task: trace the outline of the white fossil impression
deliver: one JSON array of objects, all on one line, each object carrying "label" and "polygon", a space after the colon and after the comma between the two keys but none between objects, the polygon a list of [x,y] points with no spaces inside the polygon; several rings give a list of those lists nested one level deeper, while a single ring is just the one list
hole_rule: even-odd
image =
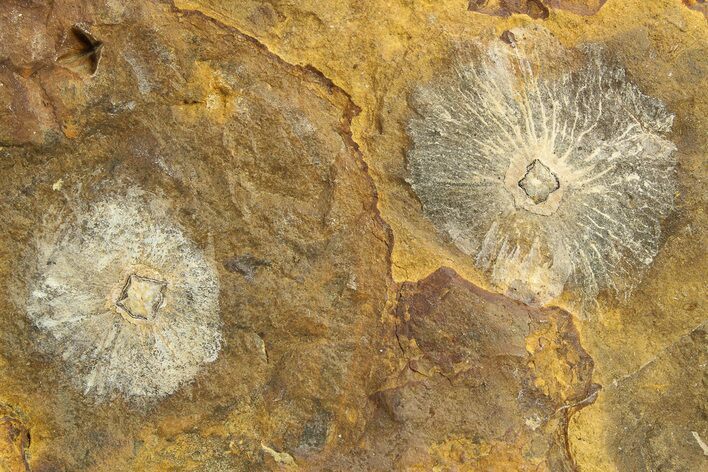
[{"label": "white fossil impression", "polygon": [[85,393],[103,397],[119,394],[128,397],[161,397],[172,393],[196,375],[202,365],[215,360],[220,349],[219,285],[217,271],[201,250],[185,236],[182,230],[167,219],[167,205],[152,197],[148,204],[139,191],[130,191],[127,195],[110,197],[94,203],[85,211],[77,212],[76,220],[61,225],[56,231],[38,236],[31,263],[36,267],[36,276],[29,292],[26,311],[33,322],[48,333],[49,350],[61,356]]},{"label": "white fossil impression", "polygon": [[582,300],[594,299],[601,289],[610,289],[626,295],[658,253],[662,220],[671,212],[676,187],[674,145],[664,137],[671,129],[673,118],[660,101],[647,96],[628,80],[624,70],[607,60],[599,45],[567,50],[544,29],[517,29],[485,48],[467,45],[459,51],[450,72],[417,89],[411,100],[415,113],[407,126],[412,145],[408,155],[409,182],[422,203],[424,214],[486,273],[494,285],[511,296],[529,303],[546,303],[567,288],[579,291]]}]

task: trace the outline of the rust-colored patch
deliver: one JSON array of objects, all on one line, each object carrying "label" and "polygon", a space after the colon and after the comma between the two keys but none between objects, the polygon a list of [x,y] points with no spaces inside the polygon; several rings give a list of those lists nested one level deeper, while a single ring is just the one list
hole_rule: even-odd
[{"label": "rust-colored patch", "polygon": [[80,132],[80,128],[76,122],[71,120],[67,120],[62,126],[62,131],[66,137],[70,139],[74,139],[78,136]]},{"label": "rust-colored patch", "polygon": [[509,16],[513,14],[525,14],[535,19],[539,18],[544,19],[548,17],[549,13],[548,9],[541,0],[470,0],[468,6],[468,10],[491,15],[500,16]]},{"label": "rust-colored patch", "polygon": [[26,450],[30,444],[30,434],[28,429],[24,424],[10,409],[0,406],[0,470],[7,472],[26,472],[30,470],[26,457]]},{"label": "rust-colored patch", "polygon": [[442,268],[418,283],[405,283],[401,286],[395,311],[397,320],[395,337],[392,341],[400,357],[400,368],[388,377],[394,380],[371,397],[375,409],[366,433],[355,451],[335,458],[337,465],[352,460],[372,470],[495,470],[542,471],[570,470],[574,465],[566,444],[568,420],[575,411],[594,401],[598,386],[592,383],[593,361],[581,346],[571,315],[557,308],[539,309],[529,307],[502,296],[487,292],[473,285],[448,268]]},{"label": "rust-colored patch", "polygon": [[704,0],[683,0],[683,3],[687,6],[692,9],[700,12],[707,16],[708,16],[708,3]]},{"label": "rust-colored patch", "polygon": [[26,67],[13,68],[10,64],[0,64],[0,146],[18,146],[28,144],[38,144],[42,142],[46,131],[54,127],[53,118],[51,109],[44,100],[44,92],[36,82],[26,78],[31,74]]},{"label": "rust-colored patch", "polygon": [[567,10],[580,15],[593,15],[603,6],[606,0],[470,0],[468,6],[468,10],[496,16],[509,16],[513,14],[525,14],[535,19],[546,19],[549,15],[550,9],[560,9]]}]

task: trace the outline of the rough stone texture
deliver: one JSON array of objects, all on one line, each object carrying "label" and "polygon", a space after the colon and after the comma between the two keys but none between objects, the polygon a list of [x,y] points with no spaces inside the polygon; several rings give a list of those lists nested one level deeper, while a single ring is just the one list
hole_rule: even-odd
[{"label": "rough stone texture", "polygon": [[23,420],[22,415],[8,405],[0,404],[0,470],[11,472],[27,472],[30,470],[27,458],[27,451],[31,444],[29,431]]},{"label": "rough stone texture", "polygon": [[[706,63],[708,38],[704,2],[687,0],[517,1],[513,14],[469,11],[470,0],[280,0],[70,1],[6,0],[0,6],[0,211],[4,218],[0,239],[0,471],[281,470],[477,470],[567,469],[596,472],[635,470],[701,470],[706,462],[705,365],[706,182]],[[662,224],[657,256],[626,299],[601,290],[583,319],[577,292],[568,290],[553,302],[564,308],[529,308],[481,289],[494,290],[488,275],[434,227],[406,179],[414,92],[446,70],[460,44],[509,44],[520,39],[508,32],[541,25],[569,52],[589,43],[598,44],[642,94],[662,102],[675,121],[665,139],[676,145],[675,211]],[[97,357],[62,358],[62,339],[27,315],[28,290],[43,280],[37,268],[37,241],[54,234],[61,241],[84,233],[71,222],[85,220],[107,199],[123,201],[136,190],[163,227],[178,231],[217,274],[221,350],[165,395],[85,394],[75,368]],[[119,296],[103,296],[113,310],[132,271],[110,279]],[[509,413],[554,413],[534,430],[537,420]],[[158,315],[170,305],[168,285]],[[152,306],[156,291],[142,290]],[[570,69],[582,67],[574,52]],[[118,313],[120,323],[138,319]],[[463,327],[477,325],[477,338]],[[141,234],[130,226],[123,235]],[[141,271],[138,276],[164,282]]]},{"label": "rough stone texture", "polygon": [[615,446],[612,453],[619,470],[636,470],[649,463],[654,470],[687,471],[702,470],[708,460],[708,448],[705,443],[708,434],[707,409],[705,390],[706,374],[705,367],[708,362],[708,341],[705,323],[685,335],[634,372],[615,381],[607,389],[607,399],[601,409],[613,405],[606,412],[617,424],[621,424],[627,432],[623,432],[618,429],[609,431],[607,441]]},{"label": "rough stone texture", "polygon": [[[355,108],[345,94],[315,72],[284,63],[253,40],[198,13],[183,14],[168,4],[153,2],[56,2],[51,5],[23,2],[2,5],[2,62],[13,91],[1,106],[3,123],[23,122],[27,126],[5,127],[0,153],[3,193],[0,206],[5,224],[0,243],[2,281],[0,353],[0,402],[26,412],[25,426],[32,433],[31,470],[261,470],[277,465],[268,449],[300,458],[351,440],[363,427],[370,371],[378,350],[380,319],[389,290],[389,232],[376,211],[374,188],[347,129]],[[168,283],[155,320],[135,320],[115,306],[131,274]],[[61,58],[77,23],[102,45],[100,62],[80,53],[68,64]],[[233,261],[268,260],[251,274],[229,269]]]},{"label": "rough stone texture", "polygon": [[590,15],[594,14],[604,5],[607,0],[469,0],[468,8],[470,11],[499,16],[508,16],[514,14],[524,14],[536,19],[545,19],[549,16],[551,9],[564,9],[580,15]]},{"label": "rough stone texture", "polygon": [[542,0],[470,0],[468,7],[470,11],[501,16],[509,16],[513,14],[525,14],[536,19],[544,19],[549,17],[549,10]]},{"label": "rough stone texture", "polygon": [[703,13],[708,16],[708,4],[703,0],[683,0],[684,4],[691,8],[695,10]]},{"label": "rough stone texture", "polygon": [[391,376],[395,383],[373,396],[377,407],[363,440],[361,449],[368,450],[366,467],[360,465],[359,470],[573,470],[574,464],[566,448],[568,419],[576,411],[593,402],[598,387],[591,382],[593,362],[581,346],[571,316],[559,309],[531,309],[501,296],[485,292],[461,278],[452,269],[442,268],[418,283],[406,283],[401,287],[397,309],[396,341],[405,361],[398,372]]}]

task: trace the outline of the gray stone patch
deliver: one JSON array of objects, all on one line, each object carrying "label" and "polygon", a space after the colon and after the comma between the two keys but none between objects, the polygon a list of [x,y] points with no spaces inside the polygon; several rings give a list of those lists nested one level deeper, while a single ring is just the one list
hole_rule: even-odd
[{"label": "gray stone patch", "polygon": [[406,127],[412,143],[407,156],[408,181],[421,202],[425,216],[484,272],[499,290],[527,303],[547,303],[568,288],[579,294],[581,301],[595,300],[601,289],[625,295],[636,285],[659,251],[662,220],[671,212],[676,188],[675,147],[666,137],[674,119],[659,100],[644,95],[597,44],[573,50],[565,48],[542,27],[513,28],[513,44],[498,39],[487,45],[461,45],[455,53],[451,68],[415,90],[411,102],[415,112]]}]

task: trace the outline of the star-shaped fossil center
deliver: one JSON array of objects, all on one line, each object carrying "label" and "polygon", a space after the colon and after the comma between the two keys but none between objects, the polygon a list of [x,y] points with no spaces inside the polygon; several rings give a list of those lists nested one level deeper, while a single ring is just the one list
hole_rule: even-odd
[{"label": "star-shaped fossil center", "polygon": [[155,317],[164,300],[164,293],[167,283],[163,281],[141,276],[131,273],[116,303],[116,305],[132,318],[140,320],[150,320]]},{"label": "star-shaped fossil center", "polygon": [[550,195],[552,193],[559,189],[560,185],[558,178],[548,167],[536,158],[532,163],[528,165],[525,176],[517,183],[523,189],[526,194],[536,205],[546,201]]}]

